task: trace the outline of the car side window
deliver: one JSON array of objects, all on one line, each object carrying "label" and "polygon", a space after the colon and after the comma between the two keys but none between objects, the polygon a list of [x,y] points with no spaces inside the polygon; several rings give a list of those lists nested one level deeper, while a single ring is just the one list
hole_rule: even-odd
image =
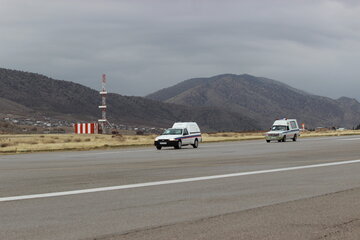
[{"label": "car side window", "polygon": [[296,123],[293,121],[290,122],[292,129],[293,129],[297,128]]},{"label": "car side window", "polygon": [[188,135],[188,132],[186,128],[184,130],[184,135]]}]

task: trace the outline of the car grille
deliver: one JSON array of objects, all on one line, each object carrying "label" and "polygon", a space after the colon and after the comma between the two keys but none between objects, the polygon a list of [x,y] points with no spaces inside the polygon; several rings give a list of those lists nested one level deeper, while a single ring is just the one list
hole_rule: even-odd
[{"label": "car grille", "polygon": [[276,137],[280,135],[278,134],[268,134],[268,136],[272,137]]}]

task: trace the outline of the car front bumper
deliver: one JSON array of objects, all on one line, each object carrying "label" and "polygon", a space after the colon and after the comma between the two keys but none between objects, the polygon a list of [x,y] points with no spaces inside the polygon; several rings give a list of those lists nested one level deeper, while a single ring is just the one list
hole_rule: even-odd
[{"label": "car front bumper", "polygon": [[169,147],[174,147],[178,145],[178,141],[177,140],[173,141],[167,140],[157,140],[159,141],[154,141],[154,145],[156,146]]},{"label": "car front bumper", "polygon": [[271,140],[269,141],[274,140],[279,140],[283,139],[283,136],[281,135],[277,135],[279,136],[265,136],[266,141],[267,140]]}]

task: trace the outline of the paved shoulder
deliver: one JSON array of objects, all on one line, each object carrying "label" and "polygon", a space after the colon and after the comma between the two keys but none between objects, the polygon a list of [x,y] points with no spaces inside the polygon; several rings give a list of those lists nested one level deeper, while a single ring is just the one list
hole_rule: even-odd
[{"label": "paved shoulder", "polygon": [[347,240],[360,239],[360,201],[358,201],[360,194],[360,188],[349,190],[306,199],[299,200],[227,214],[191,221],[171,225],[139,230],[123,234],[103,236],[95,238],[101,240],[139,240],[198,239],[196,240],[241,239],[263,239],[286,240],[291,239],[295,240],[310,239],[314,239],[333,240],[338,239]]}]

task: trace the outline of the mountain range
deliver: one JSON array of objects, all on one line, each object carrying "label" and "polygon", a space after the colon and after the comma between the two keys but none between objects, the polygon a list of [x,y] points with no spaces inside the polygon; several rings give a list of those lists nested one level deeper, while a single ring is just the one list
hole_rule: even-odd
[{"label": "mountain range", "polygon": [[[101,114],[98,108],[101,102],[99,92],[95,90],[76,83],[60,80],[55,80],[40,74],[26,72],[6,69],[0,69],[0,114],[12,113],[22,116],[48,116],[61,119],[66,119],[74,121],[97,121]],[[134,126],[142,126],[168,128],[176,121],[196,121],[204,130],[211,131],[217,131],[254,130],[260,127],[250,118],[239,113],[229,111],[221,108],[213,107],[197,107],[180,105],[147,99],[142,97],[124,96],[113,93],[109,93],[107,98],[108,114],[109,121],[116,123]]]},{"label": "mountain range", "polygon": [[351,128],[360,122],[360,104],[357,100],[345,97],[340,98],[335,100],[327,97],[317,96],[294,88],[278,81],[244,74],[242,75],[225,74],[207,78],[197,78],[184,81],[174,86],[163,89],[147,96],[148,99],[156,100],[168,103],[174,103],[189,106],[217,107],[242,114],[251,118],[263,128],[268,127],[274,119],[283,118],[285,117],[298,119],[300,123],[305,123],[309,128],[322,127],[344,127]]},{"label": "mountain range", "polygon": [[[296,118],[307,126],[313,128],[322,126],[349,127],[357,126],[360,122],[360,103],[354,99],[343,97],[339,99],[333,99],[310,94],[274,80],[246,75],[225,74],[207,78],[199,78],[186,80],[174,86],[160,90],[145,97],[125,96],[109,92],[107,100],[109,121],[116,123],[136,126],[159,127],[165,128],[171,126],[174,121],[196,121],[204,131],[242,131],[261,130],[269,128],[274,119],[285,117]],[[39,74],[0,68],[0,115],[9,113],[24,116],[46,116],[74,121],[97,121],[101,114],[98,108],[101,101],[98,91],[82,85],[68,81],[52,79],[43,75]]]}]

